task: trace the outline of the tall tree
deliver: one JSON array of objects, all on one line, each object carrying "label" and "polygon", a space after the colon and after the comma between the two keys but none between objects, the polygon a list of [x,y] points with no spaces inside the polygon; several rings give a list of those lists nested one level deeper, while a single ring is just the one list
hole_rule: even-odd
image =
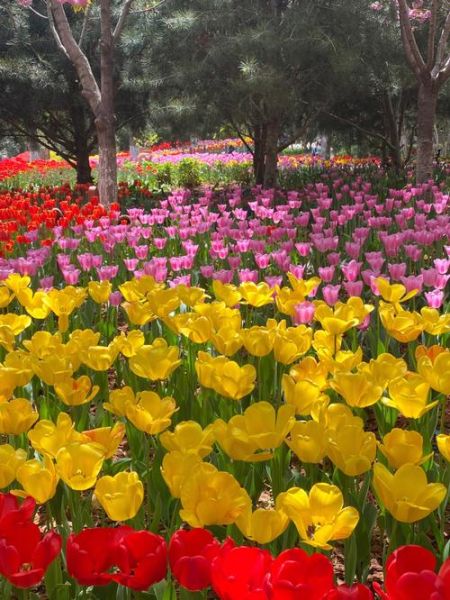
[{"label": "tall tree", "polygon": [[[82,46],[80,39],[76,40],[66,13],[65,4],[72,4],[78,7],[83,6],[85,11],[84,18],[87,22],[89,11],[95,10],[87,0],[66,0],[62,3],[58,0],[47,0],[47,14],[50,27],[59,50],[70,60],[76,71],[81,84],[82,92],[88,103],[94,117],[99,149],[98,183],[100,200],[105,206],[117,199],[116,128],[114,106],[114,50],[119,40],[131,7],[133,0],[124,0],[120,2],[118,16],[114,19],[112,0],[98,0],[98,14],[100,22],[100,74],[95,76],[93,66]],[[31,7],[32,0],[18,0],[25,6]]]}]

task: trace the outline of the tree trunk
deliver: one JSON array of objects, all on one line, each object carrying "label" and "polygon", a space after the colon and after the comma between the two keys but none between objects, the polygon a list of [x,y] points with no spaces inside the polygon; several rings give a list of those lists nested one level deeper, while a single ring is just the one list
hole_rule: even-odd
[{"label": "tree trunk", "polygon": [[434,85],[430,82],[421,83],[419,87],[418,100],[417,127],[417,144],[416,167],[416,182],[421,183],[433,178],[433,161],[434,157],[433,150],[433,140],[437,101],[437,91]]},{"label": "tree trunk", "polygon": [[255,127],[254,138],[253,170],[256,184],[259,185],[264,185],[265,167],[265,154],[267,130],[265,125],[259,125]]},{"label": "tree trunk", "polygon": [[105,206],[117,201],[117,171],[114,102],[113,60],[114,48],[111,13],[111,0],[101,0],[100,4],[101,18],[101,62],[100,66],[101,80],[101,104],[95,121],[99,147],[98,185],[100,202]]},{"label": "tree trunk", "polygon": [[270,188],[276,187],[278,166],[278,152],[279,126],[277,121],[270,122],[267,127],[267,134],[265,154],[264,188]]},{"label": "tree trunk", "polygon": [[81,184],[93,182],[91,169],[89,161],[89,153],[87,145],[83,147],[79,146],[78,149],[76,158],[77,164],[77,183]]}]

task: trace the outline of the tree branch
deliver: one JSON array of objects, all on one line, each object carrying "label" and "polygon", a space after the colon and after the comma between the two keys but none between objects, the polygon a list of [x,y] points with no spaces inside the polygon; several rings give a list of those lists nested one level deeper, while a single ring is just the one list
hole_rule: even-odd
[{"label": "tree branch", "polygon": [[400,23],[400,27],[403,44],[406,56],[411,68],[419,80],[426,73],[426,66],[416,41],[411,25],[409,14],[409,9],[406,0],[398,0]]},{"label": "tree branch", "polygon": [[76,70],[82,86],[82,92],[88,101],[92,111],[97,115],[101,106],[101,92],[94,76],[89,62],[86,56],[78,45],[74,38],[66,15],[63,6],[56,0],[49,0],[49,5],[51,9],[51,14],[54,20],[57,34],[68,58],[70,59]]},{"label": "tree branch", "polygon": [[431,17],[429,25],[429,31],[427,47],[427,69],[431,71],[434,65],[435,53],[435,49],[436,33],[438,13],[439,4],[438,0],[433,0],[432,4],[431,13]]},{"label": "tree branch", "polygon": [[440,73],[446,69],[446,65],[449,63],[448,56],[444,62],[444,56],[446,49],[450,33],[450,11],[448,11],[446,19],[444,25],[442,29],[436,53],[435,63],[432,72],[432,76],[434,80],[440,77]]},{"label": "tree branch", "polygon": [[362,127],[350,120],[330,112],[326,111],[320,111],[325,114],[335,119],[351,126],[362,133],[368,137],[372,137],[373,138],[378,139],[387,145],[391,149],[395,148],[393,144],[383,135],[377,132],[373,132]]},{"label": "tree branch", "polygon": [[113,33],[113,43],[116,44],[122,33],[127,17],[130,12],[131,6],[134,0],[126,0],[122,10],[120,16]]}]

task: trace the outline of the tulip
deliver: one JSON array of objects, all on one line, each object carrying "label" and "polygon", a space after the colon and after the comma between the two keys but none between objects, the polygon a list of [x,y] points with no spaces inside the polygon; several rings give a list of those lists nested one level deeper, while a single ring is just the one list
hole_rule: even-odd
[{"label": "tulip", "polygon": [[252,392],[255,386],[256,371],[254,366],[248,364],[241,366],[237,363],[231,360],[227,360],[220,365],[214,362],[214,369],[212,374],[213,378],[213,388],[218,393],[225,397],[235,400],[240,400]]},{"label": "tulip", "polygon": [[195,421],[184,421],[176,425],[174,432],[166,431],[160,435],[160,441],[163,447],[170,452],[177,451],[186,454],[194,454],[202,458],[208,455],[212,450],[212,445],[214,441],[214,435],[213,426],[209,425],[204,429]]},{"label": "tulip", "polygon": [[46,303],[47,293],[42,291],[37,291],[34,293],[30,288],[28,288],[18,291],[17,298],[19,302],[25,309],[32,318],[42,320],[47,318],[51,311],[50,307]]},{"label": "tulip", "polygon": [[128,358],[134,356],[139,348],[145,344],[145,338],[143,332],[137,329],[128,332],[128,334],[126,335],[122,333],[114,338],[113,343],[116,349],[124,356]]},{"label": "tulip", "polygon": [[373,595],[369,588],[362,584],[356,584],[349,586],[342,584],[327,593],[323,598],[323,600],[373,600]]},{"label": "tulip", "polygon": [[400,311],[400,304],[415,296],[418,292],[417,288],[407,293],[405,285],[399,284],[391,284],[383,278],[379,277],[374,281],[382,298],[387,302],[393,304],[396,309]]},{"label": "tulip", "polygon": [[285,365],[291,364],[298,359],[310,349],[312,340],[312,330],[304,326],[300,325],[296,327],[277,329],[273,347],[275,360]]},{"label": "tulip", "polygon": [[86,441],[91,441],[101,445],[105,451],[105,458],[108,459],[113,457],[121,444],[125,434],[125,425],[120,422],[116,422],[113,427],[106,427],[88,430],[84,431],[82,435],[86,437]]},{"label": "tulip", "polygon": [[68,406],[77,406],[88,403],[95,397],[99,390],[99,386],[96,385],[92,386],[92,383],[88,376],[84,375],[77,378],[79,379],[70,378],[60,381],[54,386],[56,394],[61,401]]},{"label": "tulip", "polygon": [[248,281],[247,282],[241,283],[238,289],[245,303],[257,308],[273,303],[273,292],[267,283],[263,282],[258,284]]},{"label": "tulip", "polygon": [[403,359],[394,357],[394,356],[388,353],[382,353],[375,359],[371,359],[368,366],[364,368],[373,377],[375,384],[381,386],[384,390],[389,383],[395,379],[403,377],[407,371],[407,364]]},{"label": "tulip", "polygon": [[371,432],[365,432],[361,427],[353,425],[345,425],[333,430],[328,431],[327,453],[332,462],[336,466],[345,474],[349,476],[354,477],[370,470],[373,462],[375,459],[377,445],[375,435]]},{"label": "tulip", "polygon": [[450,462],[450,435],[440,434],[436,436],[436,440],[439,451],[446,461]]},{"label": "tulip", "polygon": [[310,600],[322,600],[333,587],[333,568],[329,559],[324,555],[317,553],[310,556],[303,550],[299,548],[293,548],[282,552],[273,562],[267,575],[266,586],[269,593],[269,597],[278,600],[285,598],[304,598]]},{"label": "tulip", "polygon": [[436,561],[434,554],[427,549],[416,545],[400,546],[391,553],[387,560],[385,570],[385,593],[381,588],[380,584],[374,583],[375,590],[382,600],[423,600],[427,599],[446,600],[450,586],[450,558],[444,562],[438,574],[435,573]]},{"label": "tulip", "polygon": [[331,549],[330,541],[345,539],[351,536],[359,520],[359,513],[354,507],[343,507],[343,494],[335,485],[320,483],[312,486],[309,495],[305,490],[294,487],[280,494],[277,498],[277,505],[294,523],[303,542],[309,545],[327,550]]},{"label": "tulip", "polygon": [[181,494],[181,490],[186,480],[190,477],[192,472],[199,468],[206,471],[215,472],[215,467],[210,464],[202,462],[200,457],[196,454],[190,453],[184,453],[177,451],[173,451],[166,454],[162,462],[161,473],[164,480],[169,489],[171,496],[175,498],[180,498]]},{"label": "tulip", "polygon": [[83,434],[77,432],[74,428],[74,424],[68,414],[62,412],[58,414],[56,425],[50,420],[39,420],[33,429],[28,432],[28,437],[34,449],[43,454],[47,454],[54,458],[62,447],[75,442],[87,441]]},{"label": "tulip", "polygon": [[327,444],[326,431],[322,424],[312,420],[308,421],[296,421],[290,432],[290,438],[286,439],[286,443],[289,447],[300,460],[305,463],[320,463],[325,457],[327,453]]},{"label": "tulip", "polygon": [[168,379],[172,373],[181,363],[179,356],[179,349],[174,346],[168,346],[167,342],[162,338],[156,338],[151,345],[144,345],[139,348],[134,356],[129,359],[129,365],[132,372],[141,377],[149,379],[153,381]]},{"label": "tulip", "polygon": [[417,371],[430,386],[434,390],[445,395],[450,395],[450,351],[446,350],[441,352],[433,358],[426,355],[418,358],[417,365]]},{"label": "tulip", "polygon": [[361,371],[356,373],[339,372],[334,374],[334,379],[330,381],[330,385],[336,392],[342,396],[349,406],[363,408],[376,404],[381,397],[383,390],[381,386],[377,385],[373,378],[366,372]]},{"label": "tulip", "polygon": [[248,462],[266,460],[272,457],[271,449],[279,447],[295,422],[294,416],[295,410],[293,406],[284,405],[279,408],[277,413],[272,405],[267,402],[258,402],[251,405],[245,410],[243,415],[235,415],[226,423],[220,419],[216,420],[214,424],[214,433],[218,442],[228,455],[237,460],[243,460]]},{"label": "tulip", "polygon": [[178,333],[183,335],[196,344],[202,344],[208,342],[211,338],[213,334],[213,326],[210,320],[205,316],[194,313],[180,313],[171,320],[172,325]]},{"label": "tulip", "polygon": [[79,307],[84,302],[86,295],[86,291],[82,288],[76,288],[71,286],[67,286],[61,290],[52,289],[44,298],[44,302],[49,309],[58,317],[58,327],[60,332],[62,333],[66,332],[69,326],[69,317],[75,309]]},{"label": "tulip", "polygon": [[198,468],[185,479],[181,489],[181,504],[180,517],[192,527],[201,527],[213,525],[228,525],[233,523],[246,512],[251,511],[251,501],[246,490],[240,486],[236,479],[229,473],[208,469]]},{"label": "tulip", "polygon": [[220,281],[218,279],[214,279],[212,285],[214,294],[217,300],[225,302],[226,305],[231,308],[235,307],[241,301],[242,297],[240,290],[233,285],[229,284],[224,284]]},{"label": "tulip", "polygon": [[91,281],[88,284],[88,291],[89,295],[95,302],[99,304],[106,303],[109,299],[110,295],[112,291],[112,284],[106,280],[101,282]]},{"label": "tulip", "polygon": [[8,531],[3,531],[0,541],[0,574],[16,587],[25,589],[35,586],[41,582],[48,567],[59,554],[61,550],[61,536],[52,530],[43,537],[38,526],[30,522],[15,526]]},{"label": "tulip", "polygon": [[402,310],[397,313],[392,305],[386,305],[380,301],[379,315],[383,326],[386,330],[388,334],[396,340],[402,343],[408,343],[416,340],[424,329],[424,325],[422,317],[417,312],[410,312]]},{"label": "tulip", "polygon": [[52,460],[48,456],[44,456],[43,463],[35,459],[29,460],[17,468],[16,479],[22,486],[24,490],[13,490],[14,494],[20,496],[31,496],[38,504],[44,504],[49,500],[54,497],[59,479]]},{"label": "tulip", "polygon": [[18,315],[10,313],[0,315],[0,328],[7,328],[16,336],[22,333],[25,329],[31,325],[32,321],[30,317],[26,315]]},{"label": "tulip", "polygon": [[209,531],[201,528],[196,528],[189,530],[178,530],[172,535],[169,546],[169,560],[171,571],[173,575],[181,586],[191,591],[199,591],[205,589],[211,585],[211,564],[214,558],[219,555],[221,548],[220,544]]},{"label": "tulip", "polygon": [[211,572],[212,576],[212,587],[214,591],[221,600],[235,600],[239,598],[251,600],[266,600],[267,596],[264,591],[264,580],[273,560],[269,552],[255,547],[240,546],[242,547],[229,548],[218,555],[212,562]]},{"label": "tulip", "polygon": [[10,444],[2,444],[0,447],[0,488],[4,488],[10,485],[15,480],[17,471],[20,466],[25,463],[28,454],[22,449],[14,449]]},{"label": "tulip", "polygon": [[137,531],[127,526],[120,526],[116,528],[101,528],[85,529],[77,534],[71,534],[67,541],[67,569],[70,575],[80,584],[84,586],[104,586],[114,581],[124,586],[137,591],[147,590],[150,586],[164,578],[166,574],[167,549],[163,538],[148,531]]},{"label": "tulip", "polygon": [[94,486],[98,475],[102,467],[105,456],[105,448],[99,444],[92,442],[80,442],[78,443],[72,443],[60,449],[56,456],[56,465],[57,473],[61,478],[71,489],[80,491],[89,489]]},{"label": "tulip", "polygon": [[149,391],[136,394],[135,402],[128,402],[125,407],[126,417],[136,428],[151,435],[156,435],[171,425],[171,416],[178,410],[175,401],[172,397],[167,397],[161,398],[157,393]]},{"label": "tulip", "polygon": [[26,398],[15,398],[8,402],[0,403],[0,433],[10,435],[19,435],[29,430],[39,417],[38,413],[33,408],[32,404]]},{"label": "tulip", "polygon": [[211,337],[211,342],[219,353],[228,357],[234,355],[242,347],[243,343],[241,332],[243,330],[235,330],[232,326],[225,324]]},{"label": "tulip", "polygon": [[439,483],[428,483],[426,475],[422,468],[416,465],[406,464],[401,466],[393,476],[385,466],[377,462],[374,466],[373,486],[381,502],[389,513],[397,520],[405,523],[413,523],[422,519],[438,508],[446,494],[446,487]]},{"label": "tulip", "polygon": [[288,526],[290,520],[282,510],[257,508],[254,512],[245,511],[242,516],[237,519],[236,524],[245,537],[254,541],[259,544],[266,544],[270,543],[284,533]]},{"label": "tulip", "polygon": [[417,419],[421,417],[438,404],[438,401],[428,402],[430,386],[420,375],[408,371],[404,377],[393,380],[388,387],[389,397],[381,399],[384,404],[398,410],[404,417]]},{"label": "tulip", "polygon": [[288,374],[282,375],[282,388],[286,403],[293,405],[296,409],[296,415],[307,415],[311,414],[311,410],[315,403],[319,402],[323,403],[327,401],[327,397],[322,394],[327,385],[327,370],[325,366],[319,363],[319,365],[313,357],[308,356],[299,363],[291,368]]},{"label": "tulip", "polygon": [[120,417],[124,417],[126,414],[126,408],[128,404],[136,404],[136,399],[134,393],[131,387],[127,386],[123,386],[125,387],[117,389],[111,391],[109,395],[109,402],[105,402],[103,405],[104,409]]},{"label": "tulip", "polygon": [[95,371],[105,371],[109,370],[116,359],[118,354],[118,350],[113,343],[106,347],[102,346],[90,346],[82,357],[82,362],[89,368]]},{"label": "tulip", "polygon": [[94,495],[111,520],[116,521],[124,521],[134,518],[139,510],[142,504],[144,496],[144,490],[143,485],[136,472],[120,472],[113,476],[105,476],[98,479],[95,486]]},{"label": "tulip", "polygon": [[423,437],[419,432],[413,431],[408,431],[397,428],[394,428],[384,436],[382,444],[378,444],[379,449],[388,460],[390,466],[396,469],[407,463],[414,464],[421,464],[430,458],[431,454],[423,457]]},{"label": "tulip", "polygon": [[40,379],[49,386],[53,386],[58,383],[65,381],[73,375],[73,363],[67,356],[56,355],[52,354],[39,359],[32,354],[31,361],[31,366],[34,373]]},{"label": "tulip", "polygon": [[137,301],[132,302],[125,302],[121,305],[127,315],[129,321],[134,325],[143,326],[157,317],[153,312],[148,302],[144,301]]}]

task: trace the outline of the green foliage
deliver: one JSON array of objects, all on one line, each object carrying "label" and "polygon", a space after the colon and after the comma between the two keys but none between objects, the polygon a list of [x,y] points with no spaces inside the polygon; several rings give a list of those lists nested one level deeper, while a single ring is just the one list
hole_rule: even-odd
[{"label": "green foliage", "polygon": [[178,168],[177,179],[177,183],[180,187],[193,188],[198,187],[202,183],[200,163],[194,159],[189,158],[185,158],[179,162]]}]

